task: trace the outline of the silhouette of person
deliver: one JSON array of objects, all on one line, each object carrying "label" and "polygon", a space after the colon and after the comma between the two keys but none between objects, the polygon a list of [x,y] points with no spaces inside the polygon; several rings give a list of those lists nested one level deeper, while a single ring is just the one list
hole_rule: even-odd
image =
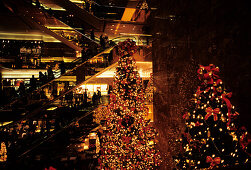
[{"label": "silhouette of person", "polygon": [[98,88],[97,93],[97,102],[98,104],[101,103],[101,92]]},{"label": "silhouette of person", "polygon": [[93,105],[97,105],[97,95],[95,91],[92,97],[92,101]]},{"label": "silhouette of person", "polygon": [[100,36],[100,44],[103,49],[105,48],[105,41],[102,34]]},{"label": "silhouette of person", "polygon": [[31,90],[35,90],[36,88],[36,80],[33,74],[32,77],[30,80],[30,84]]},{"label": "silhouette of person", "polygon": [[25,92],[25,87],[24,82],[20,82],[20,85],[18,91],[19,91],[21,96],[24,96]]}]

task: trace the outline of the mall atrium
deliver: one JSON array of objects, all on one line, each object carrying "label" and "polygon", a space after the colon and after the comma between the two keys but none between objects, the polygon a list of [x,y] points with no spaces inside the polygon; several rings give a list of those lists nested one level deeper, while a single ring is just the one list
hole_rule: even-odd
[{"label": "mall atrium", "polygon": [[224,0],[114,0],[0,0],[0,94],[1,98],[0,109],[0,169],[21,170],[70,170],[105,169],[249,169],[251,152],[250,117],[250,46],[249,9],[246,1]]}]

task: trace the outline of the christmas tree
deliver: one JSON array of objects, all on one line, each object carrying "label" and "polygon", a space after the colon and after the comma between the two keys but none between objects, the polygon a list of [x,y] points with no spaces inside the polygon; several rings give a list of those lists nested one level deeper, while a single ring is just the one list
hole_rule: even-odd
[{"label": "christmas tree", "polygon": [[244,127],[240,127],[237,117],[239,115],[230,101],[232,93],[226,91],[222,81],[219,76],[219,68],[214,66],[212,63],[208,66],[200,66],[198,70],[198,77],[201,82],[201,84],[194,95],[193,103],[190,110],[183,115],[186,123],[186,128],[185,133],[182,134],[182,138],[176,141],[181,142],[181,154],[174,158],[178,168],[181,169],[210,169],[224,167],[230,167],[238,165],[242,165],[247,162],[249,156],[246,152],[247,148],[247,133]]},{"label": "christmas tree", "polygon": [[113,89],[110,95],[110,103],[108,106],[108,115],[104,125],[104,132],[101,138],[101,154],[98,161],[101,169],[152,169],[158,167],[161,161],[159,152],[155,148],[156,141],[155,138],[157,134],[154,128],[150,124],[150,120],[146,119],[148,110],[144,105],[145,96],[144,95],[142,82],[138,72],[136,70],[135,60],[132,56],[136,51],[136,46],[134,41],[128,39],[124,42],[120,43],[118,47],[120,56],[113,85]]},{"label": "christmas tree", "polygon": [[145,91],[146,96],[146,100],[148,103],[152,103],[153,101],[153,93],[155,89],[154,88],[153,79],[153,75],[151,72],[150,77],[150,78]]},{"label": "christmas tree", "polygon": [[4,162],[7,161],[7,150],[6,146],[4,142],[1,142],[0,148],[1,146],[0,151],[0,162]]}]

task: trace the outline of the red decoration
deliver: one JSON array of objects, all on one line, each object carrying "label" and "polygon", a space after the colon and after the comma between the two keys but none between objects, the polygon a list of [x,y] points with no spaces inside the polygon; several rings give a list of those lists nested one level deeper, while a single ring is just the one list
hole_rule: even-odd
[{"label": "red decoration", "polygon": [[[246,129],[243,125],[240,129],[241,132],[242,130],[242,134],[239,143],[240,141],[240,144],[243,149],[243,150],[247,150],[245,148],[251,143],[251,139],[249,134],[248,134]],[[251,155],[251,154],[247,153],[250,157]]]},{"label": "red decoration", "polygon": [[206,162],[209,163],[210,163],[210,167],[213,167],[217,165],[218,163],[219,165],[221,161],[220,157],[217,157],[213,159],[212,157],[208,156],[207,155]]},{"label": "red decoration", "polygon": [[198,120],[195,124],[195,126],[200,126],[204,124],[202,122],[201,124]]},{"label": "red decoration", "polygon": [[232,106],[232,105],[229,99],[227,98],[231,98],[232,94],[232,92],[224,94],[221,95],[222,101],[223,99],[226,104],[228,109],[228,113],[230,114]]},{"label": "red decoration", "polygon": [[200,67],[197,71],[199,80],[201,80],[205,82],[205,84],[213,84],[214,80],[215,79],[219,78],[218,74],[219,72],[219,68],[212,64],[208,65],[210,66],[204,66],[200,65]]},{"label": "red decoration", "polygon": [[189,115],[189,113],[187,111],[183,116],[182,118],[184,119],[188,119]]},{"label": "red decoration", "polygon": [[212,109],[211,107],[207,107],[206,109],[206,113],[207,113],[205,117],[205,121],[206,120],[211,116],[213,115],[214,119],[214,121],[217,121],[218,120],[218,116],[217,115],[219,114],[220,110],[219,108]]},{"label": "red decoration", "polygon": [[[160,156],[153,148],[154,144],[150,146],[149,142],[154,140],[157,132],[150,128],[151,124],[147,117],[147,110],[145,104],[145,99],[144,92],[142,88],[142,79],[140,78],[135,66],[135,61],[131,55],[137,51],[136,43],[129,39],[118,44],[118,48],[120,56],[111,94],[110,97],[110,103],[108,106],[109,109],[106,120],[104,124],[104,133],[100,138],[102,151],[100,155],[100,160],[99,162],[101,169],[132,169],[151,169],[159,165],[161,161]],[[137,159],[133,158],[138,155]]]},{"label": "red decoration", "polygon": [[[214,66],[212,63],[208,66],[202,66],[197,70],[199,79],[201,82],[196,91],[194,99],[195,103],[190,105],[192,109],[185,109],[189,111],[182,116],[186,123],[186,127],[185,132],[182,136],[181,153],[176,157],[174,159],[178,167],[177,169],[187,169],[191,168],[206,169],[223,168],[229,166],[234,166],[237,164],[243,164],[247,163],[250,155],[247,151],[251,141],[245,128],[243,126],[240,130],[239,123],[236,119],[239,114],[235,110],[230,101],[232,93],[227,93],[219,76],[219,68]],[[223,152],[219,154],[215,157],[216,152]],[[211,117],[212,121],[207,121]],[[232,144],[232,147],[228,146]],[[189,113],[191,113],[191,117]]]},{"label": "red decoration", "polygon": [[46,167],[45,170],[57,170],[53,167],[51,166],[47,169]]}]

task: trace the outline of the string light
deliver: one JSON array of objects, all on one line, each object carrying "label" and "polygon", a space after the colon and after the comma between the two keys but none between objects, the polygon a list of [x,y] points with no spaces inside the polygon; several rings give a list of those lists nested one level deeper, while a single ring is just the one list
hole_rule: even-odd
[{"label": "string light", "polygon": [[136,48],[135,41],[127,40],[119,45],[119,53],[121,57],[119,58],[118,65],[113,84],[113,90],[110,96],[110,103],[108,106],[108,110],[104,126],[107,129],[101,138],[101,153],[99,160],[101,169],[130,169],[133,165],[133,169],[152,169],[159,166],[161,162],[159,151],[154,148],[155,144],[155,138],[157,134],[156,130],[150,125],[150,121],[147,119],[148,109],[144,104],[145,102],[145,96],[143,92],[142,83],[138,73],[135,68],[136,68],[133,57],[131,56]]},{"label": "string light", "polygon": [[[235,107],[230,104],[231,93],[226,92],[224,87],[222,85],[222,81],[219,77],[219,68],[214,66],[212,63],[208,66],[200,66],[197,72],[201,84],[197,89],[195,95],[196,99],[194,100],[196,104],[192,105],[191,109],[194,114],[184,117],[187,128],[185,131],[182,145],[186,144],[185,152],[178,156],[180,162],[175,162],[179,169],[196,169],[198,164],[200,169],[215,169],[237,164],[242,161],[243,162],[248,155],[244,153],[247,148],[246,144],[243,141],[247,135],[247,131],[236,133],[237,125],[235,120],[238,113],[234,111]],[[238,149],[243,149],[244,151],[240,156],[238,153]],[[235,147],[228,147],[226,153],[226,147],[232,143]],[[195,164],[191,161],[191,160],[195,160]],[[202,158],[206,158],[202,162]],[[189,108],[188,112],[191,112]],[[232,137],[232,140],[228,137]],[[215,151],[217,153],[211,153]]]}]

